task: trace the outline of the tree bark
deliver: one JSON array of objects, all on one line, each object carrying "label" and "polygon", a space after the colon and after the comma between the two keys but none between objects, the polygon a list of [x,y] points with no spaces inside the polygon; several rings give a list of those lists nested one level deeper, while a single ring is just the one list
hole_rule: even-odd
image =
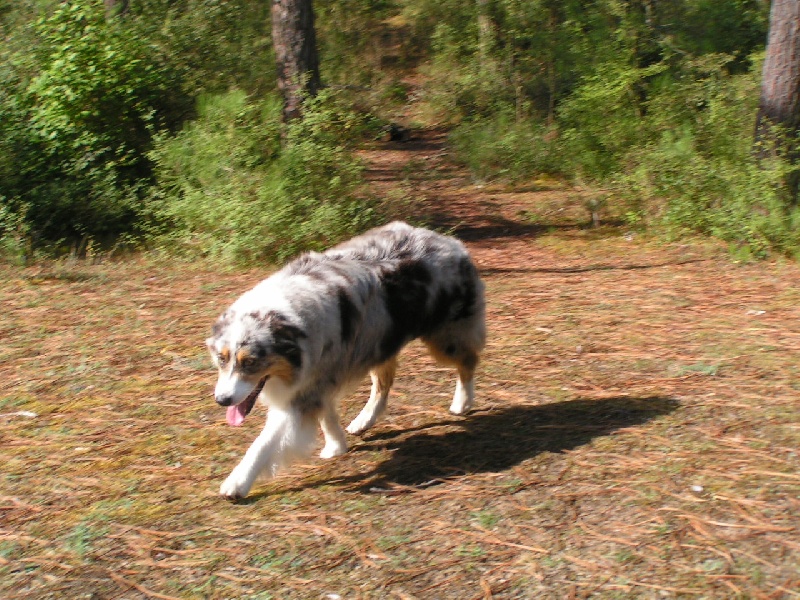
[{"label": "tree bark", "polygon": [[757,153],[762,157],[771,153],[774,145],[780,142],[781,134],[792,135],[797,131],[800,124],[800,2],[796,0],[773,0],[770,13],[770,22],[765,61],[763,68],[762,81],[756,129],[756,141]]},{"label": "tree bark", "polygon": [[272,0],[271,14],[272,18],[272,34],[277,66],[278,87],[283,96],[284,102],[283,118],[286,123],[301,116],[303,99],[307,96],[314,96],[320,88],[319,60],[317,51],[312,0]]},{"label": "tree bark", "polygon": [[104,0],[105,11],[107,19],[123,16],[128,12],[128,0]]},{"label": "tree bark", "polygon": [[477,12],[478,36],[478,50],[480,65],[483,70],[487,67],[490,52],[492,47],[494,35],[494,29],[491,17],[489,13],[489,0],[476,0]]}]

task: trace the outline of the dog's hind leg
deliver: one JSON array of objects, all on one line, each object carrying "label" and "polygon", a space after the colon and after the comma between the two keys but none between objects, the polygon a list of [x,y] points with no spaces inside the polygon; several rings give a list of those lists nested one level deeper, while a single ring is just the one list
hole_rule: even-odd
[{"label": "dog's hind leg", "polygon": [[479,356],[475,353],[469,353],[461,359],[457,365],[458,375],[454,396],[451,405],[449,409],[451,413],[459,415],[465,414],[472,409],[474,402],[474,376]]},{"label": "dog's hind leg", "polygon": [[[452,414],[464,415],[472,409],[474,402],[474,377],[480,354],[463,340],[454,339],[444,335],[438,335],[422,339],[436,361],[442,364],[456,367],[458,374],[455,392],[449,409]],[[482,338],[478,341],[482,345]]]},{"label": "dog's hind leg", "polygon": [[324,436],[325,444],[321,451],[319,456],[324,459],[342,455],[347,452],[347,443],[345,433],[341,425],[336,407],[336,401],[325,403],[319,418],[319,422]]},{"label": "dog's hind leg", "polygon": [[397,357],[395,356],[370,371],[372,386],[369,400],[356,418],[347,426],[347,431],[352,434],[361,434],[373,425],[383,413],[386,407],[390,390],[393,383],[397,365]]}]

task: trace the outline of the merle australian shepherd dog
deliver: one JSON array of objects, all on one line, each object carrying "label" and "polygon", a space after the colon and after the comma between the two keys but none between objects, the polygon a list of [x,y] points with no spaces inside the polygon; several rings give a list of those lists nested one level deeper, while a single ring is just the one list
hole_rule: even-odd
[{"label": "merle australian shepherd dog", "polygon": [[346,431],[359,435],[373,425],[385,409],[400,350],[413,339],[420,338],[439,362],[456,367],[458,378],[450,412],[463,415],[471,409],[474,396],[474,373],[485,342],[484,286],[463,244],[454,238],[397,222],[373,230],[322,253],[305,253],[243,295],[217,319],[207,345],[219,372],[215,392],[216,403],[227,408],[227,422],[234,427],[241,424],[259,398],[267,407],[266,426],[219,489],[221,495],[229,499],[245,498],[259,474],[272,475],[296,458],[307,456],[314,444],[317,422],[324,433],[323,459],[347,452],[346,436],[336,409],[339,399],[352,391],[369,372],[372,382],[370,399]]}]

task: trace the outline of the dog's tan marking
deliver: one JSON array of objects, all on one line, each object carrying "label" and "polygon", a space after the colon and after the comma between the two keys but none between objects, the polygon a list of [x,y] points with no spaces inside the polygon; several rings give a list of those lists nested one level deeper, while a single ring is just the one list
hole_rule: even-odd
[{"label": "dog's tan marking", "polygon": [[288,384],[292,384],[295,379],[295,369],[289,361],[282,357],[277,356],[271,365],[268,370],[268,374],[279,378]]},{"label": "dog's tan marking", "polygon": [[425,340],[423,340],[424,345],[426,346],[429,352],[436,362],[441,365],[454,366],[458,364],[459,362],[458,358],[447,354],[441,350],[438,346]]},{"label": "dog's tan marking", "polygon": [[227,363],[230,358],[230,352],[229,348],[225,347],[219,352],[219,356],[220,360],[224,363]]},{"label": "dog's tan marking", "polygon": [[241,348],[236,354],[236,360],[238,364],[242,364],[246,359],[250,357],[250,354],[246,348]]}]

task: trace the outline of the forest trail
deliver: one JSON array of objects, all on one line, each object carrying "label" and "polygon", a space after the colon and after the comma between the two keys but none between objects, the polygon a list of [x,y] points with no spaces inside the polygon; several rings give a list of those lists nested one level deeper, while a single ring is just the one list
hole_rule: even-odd
[{"label": "forest trail", "polygon": [[[350,453],[332,460],[308,459],[271,481],[260,482],[246,501],[236,505],[218,499],[219,484],[263,426],[261,407],[239,428],[226,427],[224,413],[212,400],[214,377],[203,341],[218,313],[269,271],[138,257],[95,264],[68,261],[27,266],[0,265],[0,329],[4,336],[0,414],[4,475],[0,480],[0,596],[18,599],[96,598],[399,599],[764,598],[797,600],[800,587],[800,268],[790,261],[738,264],[715,242],[666,243],[646,238],[612,220],[590,228],[582,194],[555,182],[535,181],[521,188],[477,184],[448,158],[442,135],[430,134],[406,144],[379,142],[362,152],[373,191],[395,206],[459,236],[468,244],[487,286],[488,344],[478,371],[475,411],[463,418],[447,413],[455,382],[452,370],[435,365],[416,342],[404,350],[386,415],[367,434],[349,437]],[[341,403],[344,423],[356,415],[369,392],[367,384]]]},{"label": "forest trail", "polygon": [[[638,243],[636,234],[625,229],[615,213],[600,211],[600,227],[591,227],[591,214],[585,205],[591,193],[552,179],[536,180],[517,186],[500,183],[476,183],[466,169],[454,163],[449,155],[444,132],[422,130],[407,142],[377,142],[360,154],[366,165],[366,178],[376,196],[388,200],[395,211],[407,201],[413,217],[438,229],[452,233],[467,243],[484,269],[490,271],[520,271],[523,267],[557,271],[614,268],[640,268],[672,261],[679,263],[723,254],[722,246],[709,242],[670,245]],[[536,241],[543,236],[547,238],[547,249]],[[628,260],[635,255],[638,262]]]}]

